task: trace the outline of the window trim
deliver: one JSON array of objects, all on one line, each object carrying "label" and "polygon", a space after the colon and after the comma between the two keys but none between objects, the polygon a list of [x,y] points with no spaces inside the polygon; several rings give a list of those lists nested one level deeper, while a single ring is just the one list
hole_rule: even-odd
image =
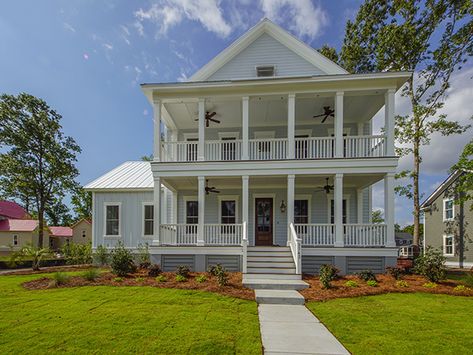
[{"label": "window trim", "polygon": [[145,210],[146,206],[153,206],[154,209],[154,204],[153,202],[145,201],[146,202],[142,202],[142,212],[141,216],[142,226],[142,232],[141,234],[143,239],[153,239],[154,237],[154,222],[155,224],[154,217],[154,210],[153,213],[153,220],[152,218],[153,224],[153,234],[147,235],[145,233]]},{"label": "window trim", "polygon": [[272,130],[273,131],[254,131],[253,133],[254,139],[274,139],[276,134],[276,131]]},{"label": "window trim", "polygon": [[[120,202],[104,202],[104,212],[103,217],[104,215],[103,232],[103,236],[104,238],[115,239],[120,239],[122,235],[122,203]],[[118,235],[107,235],[106,224],[107,226],[107,217],[106,213],[109,206],[118,206],[119,210],[118,217]]]},{"label": "window trim", "polygon": [[[454,235],[450,234],[444,234],[443,237],[443,246],[442,244],[443,255],[447,257],[454,257],[455,255],[455,240]],[[452,242],[451,246],[452,248],[452,253],[447,253],[446,250],[447,245],[446,244],[446,240],[447,238],[451,238]]]},{"label": "window trim", "polygon": [[[197,196],[192,196],[192,195],[190,196],[184,196],[183,199],[184,204],[183,205],[183,215],[182,213],[183,220],[183,224],[187,224],[187,202],[190,201],[197,201],[197,204],[199,201]],[[195,225],[197,225],[196,223]]]},{"label": "window trim", "polygon": [[[444,198],[442,201],[442,214],[443,220],[444,222],[453,221],[455,217],[455,206],[454,199],[450,197],[451,198]],[[446,202],[450,202],[451,200],[452,204],[452,217],[450,218],[446,218],[446,211],[445,206]]]},{"label": "window trim", "polygon": [[221,203],[224,199],[226,201],[231,200],[229,201],[234,200],[235,202],[235,224],[241,223],[239,221],[239,195],[219,195],[217,196],[218,206],[218,224],[223,224],[222,222],[221,207]]},{"label": "window trim", "polygon": [[[310,194],[296,194],[294,197],[294,201],[297,200],[307,200],[308,202],[308,224],[311,224],[312,222],[312,195]],[[295,212],[293,215],[295,220]],[[295,206],[295,201],[294,204]]]},{"label": "window trim", "polygon": [[[346,216],[347,216],[346,220],[346,224],[351,224],[350,211],[350,195],[348,194],[343,194],[342,199],[347,201],[346,202]],[[331,193],[330,194],[326,194],[327,198],[327,223],[331,225],[331,205],[330,207],[331,200],[334,200],[334,195],[335,194]]]},{"label": "window trim", "polygon": [[236,132],[218,132],[219,141],[220,140],[222,140],[222,138],[234,138],[236,140],[240,139],[240,132],[238,131],[234,131]]}]

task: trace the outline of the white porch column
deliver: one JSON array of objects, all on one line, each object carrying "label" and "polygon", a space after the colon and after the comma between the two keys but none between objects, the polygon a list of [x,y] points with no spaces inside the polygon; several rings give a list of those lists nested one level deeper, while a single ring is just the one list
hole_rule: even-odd
[{"label": "white porch column", "polygon": [[394,184],[394,173],[389,173],[385,175],[384,182],[384,208],[385,222],[387,226],[387,230],[386,247],[396,247],[394,229],[394,214],[395,204],[394,197],[395,199]]},{"label": "white porch column", "polygon": [[154,161],[161,161],[161,114],[162,104],[160,100],[154,100],[153,104],[154,122],[154,142],[153,157]]},{"label": "white porch column", "polygon": [[363,189],[357,189],[357,223],[359,224],[363,224]]},{"label": "white porch column", "polygon": [[198,103],[198,160],[200,161],[204,161],[205,159],[205,99],[203,98],[199,98]]},{"label": "white porch column", "polygon": [[[290,233],[289,228],[290,224],[294,222],[294,209],[295,187],[295,175],[288,175],[287,180],[287,206],[286,210],[287,214],[287,232],[288,238]],[[289,243],[289,237],[287,242]]]},{"label": "white porch column", "polygon": [[197,245],[205,245],[204,238],[204,234],[205,212],[205,176],[199,176],[198,179],[198,228],[197,241]]},{"label": "white porch column", "polygon": [[242,176],[242,222],[249,222],[249,176],[245,175],[246,176]]},{"label": "white porch column", "polygon": [[292,93],[288,95],[288,125],[287,130],[288,138],[287,159],[295,159],[295,94]]},{"label": "white porch column", "polygon": [[[172,161],[177,162],[178,156],[178,149],[176,144],[172,144],[174,145],[169,145],[169,149],[172,150],[167,154],[171,154],[168,156],[172,157]],[[177,142],[178,140],[178,131],[176,130],[169,130],[169,137],[171,142]]]},{"label": "white porch column", "polygon": [[385,127],[386,141],[385,152],[387,156],[395,156],[394,143],[395,118],[394,116],[395,94],[395,89],[388,89],[385,95]]},{"label": "white porch column", "polygon": [[153,193],[154,207],[154,225],[153,223],[154,231],[154,235],[153,244],[157,245],[161,245],[161,237],[160,233],[161,219],[161,179],[162,178],[158,177],[154,179],[154,189]]},{"label": "white porch column", "polygon": [[241,159],[244,160],[249,160],[249,98],[250,97],[246,96],[242,98],[242,155]]},{"label": "white porch column", "polygon": [[344,148],[343,139],[343,106],[344,92],[337,92],[335,96],[335,114],[334,125],[335,147],[335,157],[339,158],[343,157],[343,146]]},{"label": "white porch column", "polygon": [[336,174],[334,181],[334,212],[335,234],[335,247],[344,247],[344,239],[343,216],[343,174]]}]

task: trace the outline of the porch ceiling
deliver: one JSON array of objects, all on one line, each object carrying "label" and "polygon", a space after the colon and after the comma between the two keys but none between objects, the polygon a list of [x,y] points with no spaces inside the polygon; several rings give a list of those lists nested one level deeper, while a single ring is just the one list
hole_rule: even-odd
[{"label": "porch ceiling", "polygon": [[[287,121],[287,96],[276,95],[250,96],[249,114],[250,126],[257,127],[285,125]],[[344,101],[344,121],[348,123],[365,122],[372,118],[384,105],[384,91],[365,91],[361,93],[346,93]],[[241,128],[242,120],[241,97],[227,97],[225,98],[206,98],[206,110],[218,113],[215,117],[221,124],[212,124],[211,128]],[[321,124],[321,118],[313,119],[314,115],[323,113],[323,106],[329,106],[334,107],[334,94],[305,94],[296,96],[296,125],[314,125]],[[198,129],[198,123],[196,119],[198,115],[198,106],[195,100],[174,101],[164,103],[165,108],[174,121],[178,129]],[[333,118],[329,118],[323,125],[333,126]]]},{"label": "porch ceiling", "polygon": [[[249,185],[249,189],[285,189],[287,186],[287,176],[250,176]],[[344,187],[365,188],[381,180],[385,176],[382,174],[366,174],[348,175],[344,175]],[[319,188],[326,184],[326,178],[329,177],[329,183],[333,185],[333,175],[297,175],[295,181],[296,188]],[[198,183],[197,178],[189,177],[173,177],[163,179],[163,183],[174,190],[193,190],[197,191],[198,187]],[[221,190],[238,190],[242,188],[242,179],[237,177],[208,177],[209,185]]]}]

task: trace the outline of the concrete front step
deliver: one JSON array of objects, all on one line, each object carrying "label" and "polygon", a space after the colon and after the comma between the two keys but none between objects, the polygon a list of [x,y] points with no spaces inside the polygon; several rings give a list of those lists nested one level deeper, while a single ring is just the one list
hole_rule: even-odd
[{"label": "concrete front step", "polygon": [[300,280],[302,279],[301,275],[295,274],[291,274],[269,273],[245,273],[247,274],[243,274],[243,279],[247,280],[260,279],[285,280]]},{"label": "concrete front step", "polygon": [[297,305],[302,305],[305,303],[305,299],[301,294],[294,290],[279,290],[257,289],[255,292],[256,303],[261,304],[274,304]]},{"label": "concrete front step", "polygon": [[247,256],[250,257],[291,257],[292,259],[292,255],[291,252],[279,251],[272,252],[262,251],[248,251]]},{"label": "concrete front step", "polygon": [[257,251],[275,252],[278,251],[289,251],[290,253],[290,247],[274,246],[251,246],[253,247],[248,247],[248,252]]},{"label": "concrete front step", "polygon": [[247,267],[247,273],[251,274],[258,273],[265,273],[272,274],[270,273],[283,274],[295,274],[295,268],[291,268],[263,267]]},{"label": "concrete front step", "polygon": [[261,256],[254,256],[250,255],[246,258],[248,262],[288,262],[293,263],[294,261],[292,256],[276,256],[272,255],[268,256],[269,255]]},{"label": "concrete front step", "polygon": [[287,268],[294,269],[294,263],[292,262],[288,262],[268,261],[248,261],[247,263],[247,267],[252,268]]},{"label": "concrete front step", "polygon": [[243,286],[248,288],[257,290],[257,289],[294,290],[301,290],[309,287],[309,284],[301,280],[294,280],[272,279],[249,279],[243,278]]}]

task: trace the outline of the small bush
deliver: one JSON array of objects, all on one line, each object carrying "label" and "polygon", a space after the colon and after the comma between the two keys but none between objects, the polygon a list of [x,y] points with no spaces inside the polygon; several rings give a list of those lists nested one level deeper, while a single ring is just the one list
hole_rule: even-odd
[{"label": "small bush", "polygon": [[470,288],[465,286],[466,285],[457,285],[454,289],[454,291],[459,292],[464,292],[472,290]]},{"label": "small bush", "polygon": [[228,275],[226,271],[222,267],[222,269],[217,275],[217,282],[220,287],[226,286],[228,283]]},{"label": "small bush", "polygon": [[111,253],[111,264],[112,272],[118,276],[123,277],[127,275],[136,271],[136,267],[133,260],[133,256],[130,250],[126,249],[121,241],[119,241],[116,246]]},{"label": "small bush", "polygon": [[434,283],[445,279],[446,275],[446,270],[445,261],[446,259],[443,255],[441,251],[435,250],[431,247],[427,247],[424,255],[420,256],[415,259],[414,266],[414,272],[427,278],[429,281]]},{"label": "small bush", "polygon": [[423,287],[430,288],[436,288],[438,286],[437,283],[433,282],[426,282],[428,283],[424,283],[423,286]]},{"label": "small bush", "polygon": [[187,279],[189,275],[190,271],[190,270],[189,266],[185,265],[179,265],[176,270],[176,274],[181,276]]},{"label": "small bush", "polygon": [[159,275],[162,271],[159,264],[152,264],[149,268],[148,272],[148,276],[153,277],[155,277]]},{"label": "small bush", "polygon": [[94,254],[95,262],[101,266],[103,266],[108,265],[110,256],[108,250],[105,246],[101,245],[98,245]]},{"label": "small bush", "polygon": [[135,280],[136,282],[140,283],[144,282],[145,279],[142,277],[136,277]]},{"label": "small bush", "polygon": [[409,287],[408,283],[404,280],[399,280],[396,282],[396,286],[401,288],[405,288]]},{"label": "small bush", "polygon": [[179,274],[177,274],[175,278],[175,281],[179,282],[183,282],[187,281],[187,278]]},{"label": "small bush", "polygon": [[139,243],[137,248],[138,252],[138,264],[141,269],[146,269],[150,267],[151,265],[151,261],[149,251],[148,243],[143,244]]},{"label": "small bush", "polygon": [[334,266],[329,264],[325,264],[320,267],[319,275],[319,279],[323,287],[323,288],[327,289],[331,287],[331,281],[333,281],[338,275],[339,270]]},{"label": "small bush", "polygon": [[368,281],[377,281],[376,277],[372,270],[366,269],[368,270],[363,270],[356,274],[358,277],[360,279],[367,282]]},{"label": "small bush", "polygon": [[124,280],[124,278],[120,277],[117,277],[113,278],[113,281],[116,282],[123,282]]},{"label": "small bush", "polygon": [[100,277],[100,271],[97,269],[89,269],[85,271],[84,271],[82,275],[83,278],[88,281],[94,281],[98,278]]},{"label": "small bush", "polygon": [[56,272],[52,275],[54,286],[59,286],[67,284],[70,279],[70,277],[68,274],[61,272]]},{"label": "small bush", "polygon": [[378,282],[375,280],[368,280],[367,283],[368,286],[372,287],[376,287],[378,286]]},{"label": "small bush", "polygon": [[65,244],[62,250],[65,259],[67,264],[72,265],[77,265],[90,264],[93,262],[92,253],[92,248],[91,243],[83,244],[79,244],[70,242],[72,243]]},{"label": "small bush", "polygon": [[473,269],[472,267],[468,273],[466,273],[464,283],[467,287],[473,288]]},{"label": "small bush", "polygon": [[345,286],[352,288],[355,288],[359,286],[357,282],[352,280],[348,280],[347,282],[346,280]]},{"label": "small bush", "polygon": [[158,282],[166,282],[167,280],[166,276],[165,276],[161,274],[159,275],[154,279]]},{"label": "small bush", "polygon": [[215,264],[217,265],[209,265],[207,270],[209,274],[213,276],[217,276],[218,274],[224,268],[219,264]]},{"label": "small bush", "polygon": [[200,275],[196,277],[196,282],[201,283],[205,283],[203,282],[207,281],[207,277],[204,275]]},{"label": "small bush", "polygon": [[399,267],[387,267],[386,269],[388,274],[392,276],[393,278],[397,280],[401,280],[403,275],[405,274],[405,272],[403,268]]}]

